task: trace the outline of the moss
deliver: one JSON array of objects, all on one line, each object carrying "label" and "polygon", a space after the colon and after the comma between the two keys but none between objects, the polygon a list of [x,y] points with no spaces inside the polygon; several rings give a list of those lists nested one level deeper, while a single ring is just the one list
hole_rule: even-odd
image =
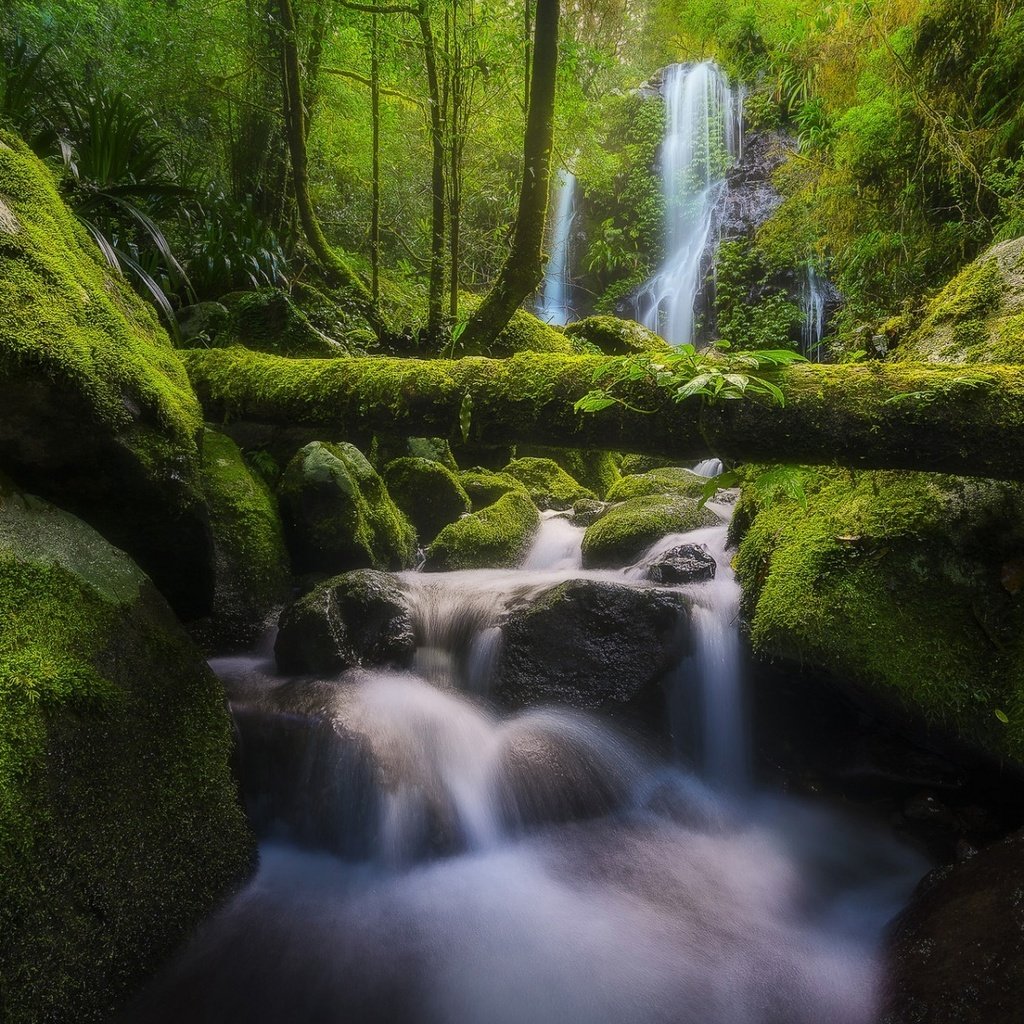
[{"label": "moss", "polygon": [[603,497],[620,478],[619,459],[616,453],[594,449],[558,448],[539,446],[517,446],[516,453],[518,458],[532,457],[549,459],[555,462],[571,477],[599,497]]},{"label": "moss", "polygon": [[605,355],[629,355],[637,353],[666,352],[671,351],[671,346],[658,335],[636,322],[608,315],[596,315],[575,322],[565,327],[565,336],[573,340],[584,340]]},{"label": "moss", "polygon": [[[515,313],[508,324],[485,350],[468,351],[456,345],[456,353],[460,355],[483,355],[498,358],[507,357],[522,352],[563,353],[568,354],[573,352],[573,345],[562,332],[545,323],[528,311],[519,308]],[[469,317],[482,301],[476,296],[463,296],[460,303],[460,316]]]},{"label": "moss", "polygon": [[531,498],[539,508],[565,510],[571,508],[575,501],[596,496],[593,492],[579,484],[553,460],[533,457],[513,459],[504,469],[503,473],[514,478],[525,486]]},{"label": "moss", "polygon": [[14,1024],[49,1021],[60,1024],[106,1020],[131,988],[169,953],[251,865],[253,850],[229,771],[230,731],[221,688],[148,580],[131,561],[77,519],[41,501],[8,492],[0,494],[0,740],[0,981],[4,1020]]},{"label": "moss", "polygon": [[252,642],[261,628],[268,612],[287,595],[289,576],[288,559],[276,500],[263,482],[252,473],[235,443],[223,435],[207,429],[202,444],[202,487],[209,508],[215,555],[215,633],[218,639],[235,641],[244,646]]},{"label": "moss", "polygon": [[511,492],[528,493],[524,485],[513,477],[503,473],[495,473],[484,469],[477,468],[458,473],[458,479],[472,502],[472,509],[475,513],[494,503],[503,496]]},{"label": "moss", "polygon": [[469,497],[454,473],[439,462],[421,458],[406,457],[392,461],[385,470],[384,479],[389,494],[416,529],[421,544],[429,544],[443,528],[471,511],[472,505]]},{"label": "moss", "polygon": [[620,471],[622,476],[636,475],[646,473],[651,470],[672,467],[674,462],[666,457],[647,455],[627,454],[620,464]]},{"label": "moss", "polygon": [[428,549],[424,569],[428,571],[446,571],[482,568],[502,568],[517,566],[527,553],[530,543],[539,523],[539,513],[526,493],[519,490],[513,490],[499,497],[497,501],[483,509],[445,527]]},{"label": "moss", "polygon": [[94,244],[59,197],[51,173],[18,140],[0,130],[0,200],[8,214],[0,228],[0,402],[5,420],[0,452],[7,470],[45,494],[77,507],[119,544],[132,552],[181,608],[186,601],[179,593],[202,583],[205,533],[198,483],[198,439],[202,424],[201,411],[183,366],[153,312],[105,262]]},{"label": "moss", "polygon": [[404,568],[411,565],[415,552],[415,531],[389,496],[383,481],[361,452],[352,444],[313,442],[297,452],[286,469],[279,488],[279,493],[286,536],[296,570],[306,572],[338,572],[355,568]]},{"label": "moss", "polygon": [[703,527],[717,525],[719,518],[708,509],[700,506],[696,500],[672,495],[650,495],[630,499],[611,508],[596,522],[587,528],[583,541],[583,565],[589,568],[617,568],[634,564],[652,544],[668,534],[683,533]]},{"label": "moss", "polygon": [[624,476],[608,493],[607,500],[615,502],[648,495],[675,495],[700,499],[708,480],[685,469],[668,467],[651,470],[645,473]]},{"label": "moss", "polygon": [[[877,472],[852,475],[836,471],[804,472],[807,507],[778,496],[768,506],[746,510],[747,525],[736,562],[755,649],[818,666],[862,686],[884,700],[901,702],[915,717],[953,731],[992,754],[1024,760],[1024,678],[1021,673],[1024,604],[1000,585],[1001,567],[1024,554],[1024,491],[1019,485],[911,473]],[[999,723],[997,710],[1010,715],[1009,727]]]},{"label": "moss", "polygon": [[920,325],[899,341],[896,348],[896,359],[959,362],[1024,363],[1024,239],[1015,239],[995,246],[964,268],[926,306]]},{"label": "moss", "polygon": [[375,437],[370,453],[371,461],[380,469],[396,459],[407,457],[425,459],[439,463],[453,472],[458,472],[458,466],[448,441],[439,437],[398,437],[385,435]]},{"label": "moss", "polygon": [[330,358],[348,354],[344,346],[315,327],[286,293],[274,288],[264,288],[259,290],[234,293],[221,300],[229,307],[230,322],[214,336],[214,344],[218,346],[237,344],[253,350],[291,357]]}]

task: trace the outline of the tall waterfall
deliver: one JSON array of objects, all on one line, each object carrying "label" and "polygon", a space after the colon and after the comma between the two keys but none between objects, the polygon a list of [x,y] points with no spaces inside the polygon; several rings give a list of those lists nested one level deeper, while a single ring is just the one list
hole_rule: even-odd
[{"label": "tall waterfall", "polygon": [[546,267],[538,316],[546,322],[557,325],[565,325],[573,318],[570,306],[571,234],[576,213],[576,177],[570,172],[562,168],[559,173],[555,204],[555,216],[551,233],[549,260]]},{"label": "tall waterfall", "polygon": [[817,357],[825,331],[826,292],[822,281],[811,264],[807,264],[801,291],[803,318],[802,338],[803,354],[812,359]]},{"label": "tall waterfall", "polygon": [[711,61],[693,65],[674,65],[667,70],[663,88],[666,106],[666,131],[660,157],[662,184],[666,210],[666,259],[655,275],[646,283],[637,298],[637,319],[675,345],[691,343],[694,335],[695,303],[700,287],[705,254],[712,237],[716,208],[726,189],[725,174],[731,162],[742,154],[742,95],[731,87],[724,73]]}]

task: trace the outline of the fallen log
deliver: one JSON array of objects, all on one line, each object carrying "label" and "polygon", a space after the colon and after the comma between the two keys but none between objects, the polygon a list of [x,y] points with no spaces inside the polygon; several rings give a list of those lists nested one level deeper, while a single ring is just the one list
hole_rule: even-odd
[{"label": "fallen log", "polygon": [[517,443],[649,453],[686,461],[715,456],[731,460],[930,471],[1024,480],[1024,366],[881,363],[831,365],[799,364],[761,373],[780,386],[786,398],[783,407],[756,396],[706,406],[699,398],[676,402],[650,382],[633,385],[626,398],[648,414],[617,406],[595,413],[575,413],[574,402],[593,388],[593,371],[608,360],[601,357],[524,353],[509,359],[419,360],[377,357],[295,361],[236,348],[181,353],[208,420],[310,428],[335,436],[425,435],[455,438],[466,428],[472,443],[486,445]]}]

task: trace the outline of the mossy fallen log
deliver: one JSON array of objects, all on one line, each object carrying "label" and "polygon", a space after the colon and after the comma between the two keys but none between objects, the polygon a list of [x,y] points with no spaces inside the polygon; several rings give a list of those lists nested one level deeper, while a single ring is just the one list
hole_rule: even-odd
[{"label": "mossy fallen log", "polygon": [[475,444],[524,443],[648,453],[685,461],[714,455],[735,460],[931,471],[1024,480],[1024,367],[992,365],[954,366],[895,363],[832,365],[802,364],[774,370],[770,375],[786,394],[784,407],[756,397],[708,406],[694,398],[678,404],[652,384],[636,384],[626,398],[644,414],[619,405],[591,415],[575,413],[574,402],[590,390],[601,357],[524,353],[505,360],[470,358],[452,361],[385,358],[292,360],[235,349],[181,353],[208,419],[318,428],[337,436],[388,434],[457,437],[465,427]]}]

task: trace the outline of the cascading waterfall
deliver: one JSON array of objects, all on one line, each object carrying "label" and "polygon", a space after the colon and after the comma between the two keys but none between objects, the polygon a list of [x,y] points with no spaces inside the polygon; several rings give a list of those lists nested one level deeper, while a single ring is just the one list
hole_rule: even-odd
[{"label": "cascading waterfall", "polygon": [[663,92],[666,108],[666,133],[661,149],[660,166],[666,213],[666,259],[655,275],[644,285],[636,299],[637,320],[676,346],[694,341],[695,308],[714,228],[716,208],[726,189],[725,171],[742,152],[742,94],[731,87],[724,73],[711,61],[692,65],[674,65],[666,70]]},{"label": "cascading waterfall", "polygon": [[826,291],[823,283],[819,277],[812,264],[808,263],[805,268],[804,278],[801,289],[801,296],[803,317],[802,336],[803,355],[814,360],[819,353],[825,331]]},{"label": "cascading waterfall", "polygon": [[558,183],[554,207],[555,213],[551,235],[549,259],[546,266],[537,314],[541,320],[559,326],[569,323],[573,318],[570,302],[571,279],[572,233],[576,212],[576,176],[567,170],[561,169],[558,176]]},{"label": "cascading waterfall", "polygon": [[[752,783],[737,615],[739,595],[726,548],[727,504],[713,505],[722,525],[663,538],[633,566],[601,571],[581,569],[582,531],[562,515],[547,515],[522,569],[402,574],[420,647],[410,672],[353,668],[330,680],[283,679],[267,659],[268,649],[214,663],[228,690],[241,736],[243,784],[252,810],[252,761],[259,767],[257,824],[264,837],[259,874],[246,889],[210,919],[125,1019],[133,1024],[272,1024],[348,1020],[369,1024],[619,1024],[763,1024],[870,1024],[875,1019],[879,969],[876,951],[882,928],[923,870],[921,860],[891,838],[818,807],[759,791]],[[704,544],[716,556],[716,578],[678,588],[689,601],[695,653],[681,661],[669,686],[675,695],[699,694],[684,706],[702,736],[699,771],[664,761],[595,716],[552,705],[504,714],[486,698],[504,617],[563,581],[581,578],[644,588],[650,563],[679,544]]]}]

